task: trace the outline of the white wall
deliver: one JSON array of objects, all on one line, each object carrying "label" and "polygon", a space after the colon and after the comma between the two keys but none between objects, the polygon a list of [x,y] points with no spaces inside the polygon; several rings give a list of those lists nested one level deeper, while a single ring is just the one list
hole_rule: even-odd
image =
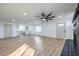
[{"label": "white wall", "polygon": [[[32,31],[31,29],[30,33],[40,35],[53,37],[56,37],[56,28],[55,24],[52,24],[52,22],[50,23],[44,23],[37,25],[39,24],[33,24],[29,26],[32,26]],[[41,26],[41,32],[36,32],[36,26]],[[53,26],[52,27],[52,25],[53,25]]]},{"label": "white wall", "polygon": [[3,25],[4,27],[3,23],[0,22],[0,38],[3,38],[4,36],[4,28]]},{"label": "white wall", "polygon": [[17,24],[12,24],[12,35],[13,37],[17,36]]}]

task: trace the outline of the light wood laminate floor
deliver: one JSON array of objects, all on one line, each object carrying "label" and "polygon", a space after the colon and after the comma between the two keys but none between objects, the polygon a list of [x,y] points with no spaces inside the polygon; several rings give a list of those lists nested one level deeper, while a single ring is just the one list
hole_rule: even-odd
[{"label": "light wood laminate floor", "polygon": [[60,56],[64,45],[65,41],[64,39],[59,39],[47,37],[32,35],[26,35],[28,36],[20,37],[12,38],[4,39],[0,40],[0,56]]}]

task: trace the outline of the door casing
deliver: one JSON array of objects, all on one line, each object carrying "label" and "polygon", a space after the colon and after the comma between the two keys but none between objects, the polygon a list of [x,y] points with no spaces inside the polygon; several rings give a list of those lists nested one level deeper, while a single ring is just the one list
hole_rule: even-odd
[{"label": "door casing", "polygon": [[60,38],[65,39],[66,37],[66,24],[64,23],[57,23],[56,26],[56,38]]}]

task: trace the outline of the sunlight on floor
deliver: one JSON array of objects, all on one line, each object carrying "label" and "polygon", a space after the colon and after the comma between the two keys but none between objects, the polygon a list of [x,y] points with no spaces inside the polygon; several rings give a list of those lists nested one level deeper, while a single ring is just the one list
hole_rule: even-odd
[{"label": "sunlight on floor", "polygon": [[29,47],[23,55],[24,56],[33,56],[35,52],[35,50]]},{"label": "sunlight on floor", "polygon": [[35,45],[38,50],[43,51],[44,50],[44,46],[42,38],[37,36],[34,36],[35,41]]},{"label": "sunlight on floor", "polygon": [[27,44],[23,44],[22,46],[17,49],[12,53],[8,56],[23,56],[21,55],[28,56],[33,56],[35,51],[35,50],[28,45]]}]

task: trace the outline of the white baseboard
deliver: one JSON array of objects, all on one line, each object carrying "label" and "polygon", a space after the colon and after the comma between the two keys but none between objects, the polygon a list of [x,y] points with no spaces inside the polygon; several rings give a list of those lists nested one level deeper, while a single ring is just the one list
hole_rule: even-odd
[{"label": "white baseboard", "polygon": [[42,34],[32,34],[34,35],[43,36],[47,37],[56,38],[55,36],[46,35]]},{"label": "white baseboard", "polygon": [[6,37],[0,38],[1,39],[13,38],[17,37],[19,36],[13,36],[11,37]]}]

